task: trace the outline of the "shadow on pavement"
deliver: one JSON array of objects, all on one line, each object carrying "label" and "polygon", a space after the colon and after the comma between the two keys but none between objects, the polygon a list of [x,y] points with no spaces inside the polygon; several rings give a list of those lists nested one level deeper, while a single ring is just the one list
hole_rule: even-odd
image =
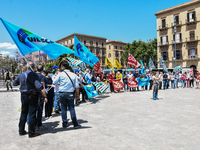
[{"label": "shadow on pavement", "polygon": [[95,104],[99,101],[106,98],[111,97],[107,95],[100,95],[94,98],[90,98],[90,100],[88,102],[92,103],[90,104]]}]

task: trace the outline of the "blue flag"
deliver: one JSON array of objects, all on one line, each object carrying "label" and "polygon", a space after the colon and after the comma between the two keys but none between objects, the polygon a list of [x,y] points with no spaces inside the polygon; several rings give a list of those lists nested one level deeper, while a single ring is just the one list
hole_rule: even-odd
[{"label": "blue flag", "polygon": [[74,46],[75,56],[79,57],[80,59],[81,60],[86,63],[90,65],[92,68],[93,66],[93,65],[97,63],[99,60],[84,44],[79,41],[75,35],[74,36]]},{"label": "blue flag", "polygon": [[45,38],[35,34],[27,30],[17,26],[1,18],[0,18],[2,22],[12,38],[15,43],[23,56],[29,53],[32,53],[38,51],[42,51],[48,55],[50,59],[55,59],[59,57],[60,55],[65,54],[73,54],[74,52],[74,51],[64,46],[54,42]]},{"label": "blue flag", "polygon": [[146,74],[144,65],[142,61],[141,60],[140,58],[141,66],[142,64],[141,74]]},{"label": "blue flag", "polygon": [[84,88],[88,97],[89,98],[94,97],[98,95],[97,91],[95,90],[93,85],[88,85],[84,86]]},{"label": "blue flag", "polygon": [[149,85],[149,78],[144,79],[140,78],[137,78],[138,86],[142,86]]}]

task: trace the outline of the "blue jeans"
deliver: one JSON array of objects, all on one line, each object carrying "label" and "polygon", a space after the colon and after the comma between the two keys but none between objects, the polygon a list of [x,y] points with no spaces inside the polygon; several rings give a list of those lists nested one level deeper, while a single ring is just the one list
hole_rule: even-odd
[{"label": "blue jeans", "polygon": [[186,80],[185,82],[185,80],[181,80],[181,87],[185,87]]},{"label": "blue jeans", "polygon": [[171,80],[171,88],[175,88],[175,85],[174,80]]},{"label": "blue jeans", "polygon": [[61,112],[63,124],[63,126],[66,126],[67,124],[67,106],[70,112],[71,117],[73,125],[76,126],[78,125],[75,111],[74,106],[74,94],[64,93],[59,93],[60,97],[61,107]]},{"label": "blue jeans", "polygon": [[178,88],[178,83],[179,79],[175,79],[175,88]]},{"label": "blue jeans", "polygon": [[154,101],[156,99],[158,99],[158,84],[155,84],[154,87],[153,93],[153,97]]},{"label": "blue jeans", "polygon": [[53,93],[55,94],[54,97],[54,111],[58,111],[60,107],[60,95],[58,94],[61,94],[57,92]]},{"label": "blue jeans", "polygon": [[42,126],[42,118],[43,110],[44,102],[38,102],[38,105],[36,115],[37,115],[36,120],[36,126],[38,127]]},{"label": "blue jeans", "polygon": [[167,83],[168,82],[163,80],[163,89],[165,90]]}]

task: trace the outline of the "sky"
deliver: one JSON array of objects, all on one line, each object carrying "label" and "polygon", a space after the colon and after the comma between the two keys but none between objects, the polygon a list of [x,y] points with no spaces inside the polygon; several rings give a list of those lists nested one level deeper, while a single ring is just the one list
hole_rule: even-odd
[{"label": "sky", "polygon": [[[77,33],[90,35],[104,37],[110,40],[118,40],[131,43],[134,40],[141,40],[145,41],[156,38],[157,34],[156,27],[156,16],[154,15],[157,11],[190,1],[188,0],[169,0],[167,1],[159,0],[97,0],[30,0],[0,0],[0,17],[14,24],[53,41],[55,41],[73,33]],[[10,36],[1,22],[0,23],[0,51],[4,56],[8,55],[13,56],[17,48]]]}]

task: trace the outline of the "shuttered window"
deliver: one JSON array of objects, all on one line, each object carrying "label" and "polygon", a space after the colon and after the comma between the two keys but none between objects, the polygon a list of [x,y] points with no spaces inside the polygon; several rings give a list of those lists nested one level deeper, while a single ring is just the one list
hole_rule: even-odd
[{"label": "shuttered window", "polygon": [[165,28],[166,26],[166,19],[162,19],[162,28]]},{"label": "shuttered window", "polygon": [[190,22],[196,21],[196,14],[194,10],[193,12],[191,12],[187,13],[187,21]]},{"label": "shuttered window", "polygon": [[194,31],[190,31],[190,40],[195,40],[195,32]]}]

